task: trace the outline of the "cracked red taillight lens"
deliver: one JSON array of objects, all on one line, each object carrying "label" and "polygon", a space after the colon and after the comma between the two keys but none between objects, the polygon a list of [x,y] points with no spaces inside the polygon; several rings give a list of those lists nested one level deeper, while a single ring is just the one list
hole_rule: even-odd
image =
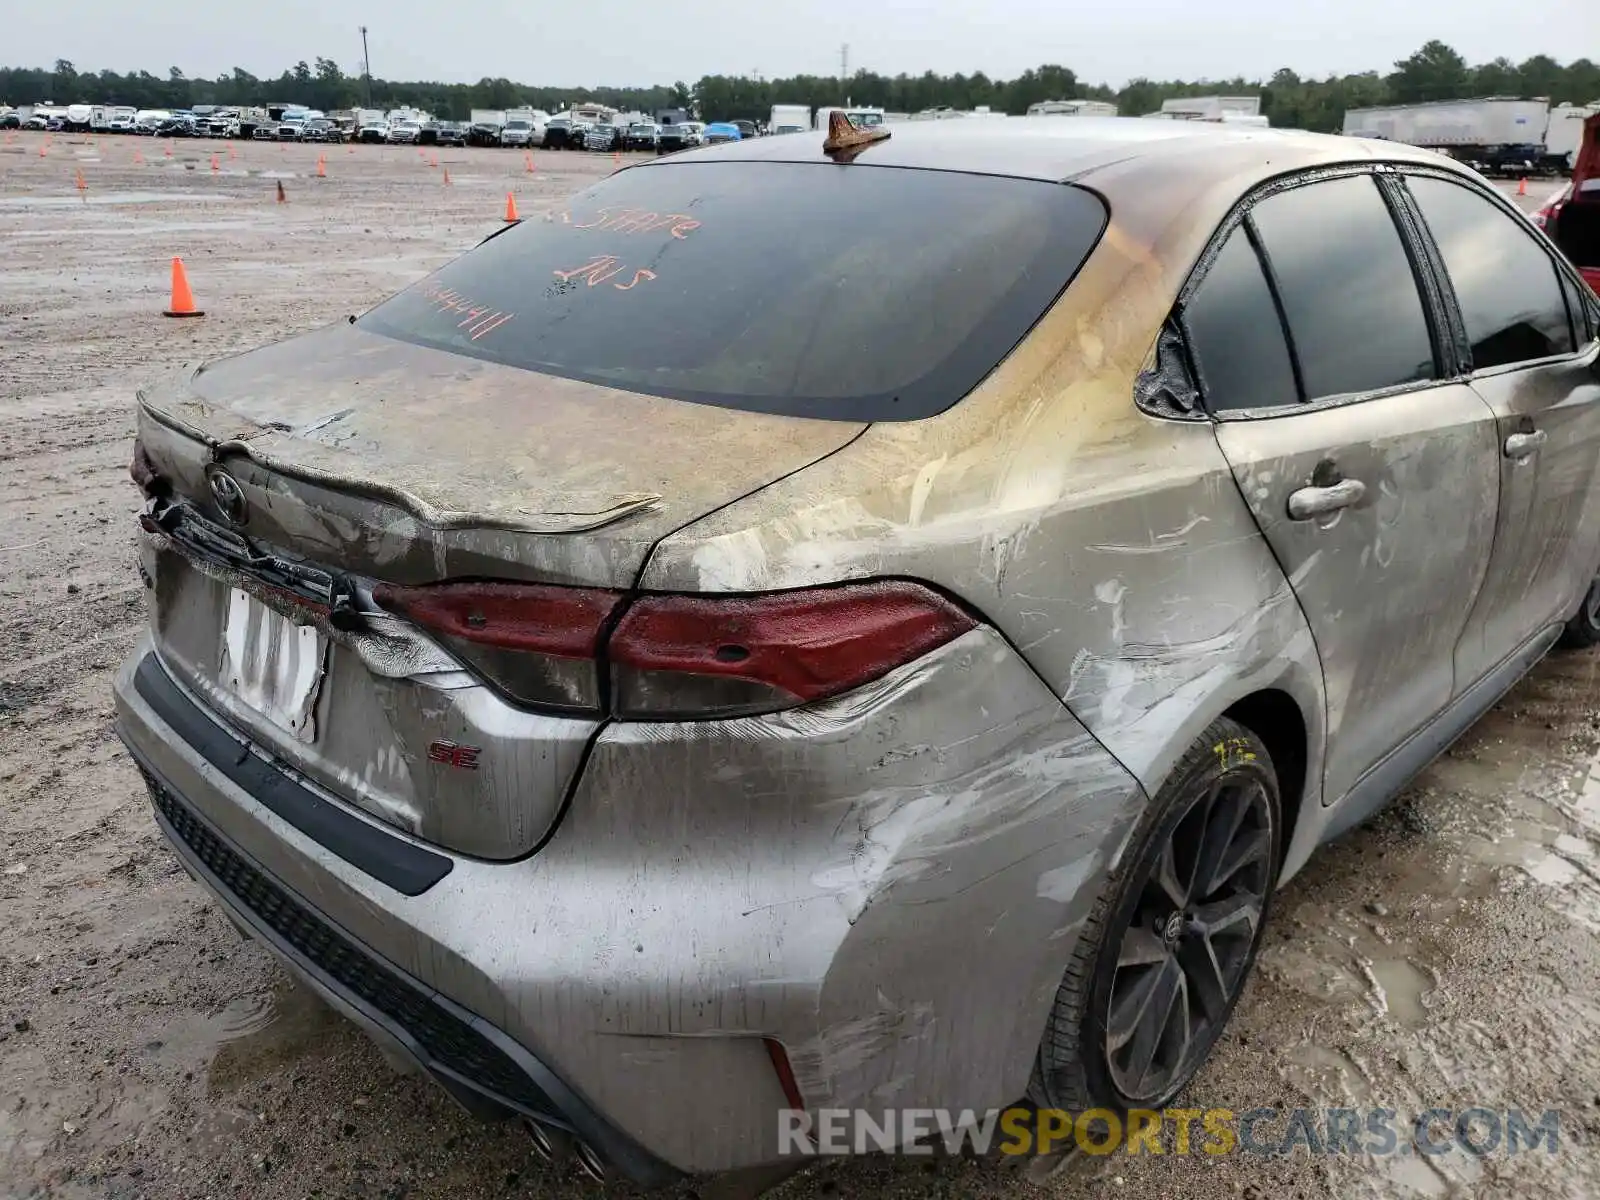
[{"label": "cracked red taillight lens", "polygon": [[730,716],[781,709],[834,696],[879,677],[975,627],[972,618],[941,595],[910,581],[879,582],[745,596],[647,595],[636,599],[623,614],[608,642],[613,709],[619,716],[644,718]]},{"label": "cracked red taillight lens", "polygon": [[376,604],[421,626],[514,702],[534,707],[597,713],[607,705],[617,717],[643,719],[704,719],[774,711],[834,696],[877,678],[975,627],[974,619],[939,594],[914,582],[893,580],[741,596],[648,594],[630,599],[618,591],[496,582],[374,587]]}]

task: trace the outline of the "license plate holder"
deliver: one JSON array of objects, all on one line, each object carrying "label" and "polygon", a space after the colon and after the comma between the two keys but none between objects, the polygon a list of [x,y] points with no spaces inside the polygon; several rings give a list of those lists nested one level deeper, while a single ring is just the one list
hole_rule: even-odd
[{"label": "license plate holder", "polygon": [[299,624],[236,586],[229,591],[220,649],[219,680],[223,688],[252,710],[298,740],[310,744],[316,740],[316,705],[327,661],[327,643],[321,632],[311,625]]}]

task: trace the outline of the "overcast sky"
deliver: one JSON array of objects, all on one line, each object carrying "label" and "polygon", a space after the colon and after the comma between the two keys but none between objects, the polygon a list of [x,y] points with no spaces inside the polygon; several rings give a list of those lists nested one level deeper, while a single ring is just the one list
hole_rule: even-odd
[{"label": "overcast sky", "polygon": [[705,74],[838,74],[841,43],[849,43],[849,66],[886,73],[980,71],[1005,79],[1044,61],[1070,66],[1084,81],[1120,84],[1131,78],[1261,77],[1284,65],[1309,76],[1389,67],[1434,36],[1452,45],[1471,62],[1548,53],[1559,60],[1600,55],[1600,3],[1595,0],[1247,0],[894,0],[842,3],[838,0],[586,0],[561,4],[490,0],[275,0],[265,6],[149,0],[136,4],[98,0],[29,4],[19,4],[0,24],[3,65],[47,66],[66,57],[81,71],[182,68],[188,75],[212,77],[235,66],[273,77],[297,60],[330,57],[351,74],[360,73],[360,24],[368,25],[373,72],[382,78],[474,81],[486,75],[555,86],[691,83]]}]

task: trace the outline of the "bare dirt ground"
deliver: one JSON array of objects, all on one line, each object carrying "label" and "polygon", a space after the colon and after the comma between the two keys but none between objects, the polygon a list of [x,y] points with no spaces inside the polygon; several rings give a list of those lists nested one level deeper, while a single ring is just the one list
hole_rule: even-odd
[{"label": "bare dirt ground", "polygon": [[[614,168],[609,156],[536,153],[532,176],[519,152],[445,150],[432,162],[412,148],[327,148],[327,179],[313,179],[316,147],[178,142],[171,158],[150,139],[52,140],[29,134],[0,145],[0,1197],[596,1197],[570,1170],[540,1164],[515,1128],[477,1125],[428,1084],[394,1074],[363,1037],[294,984],[257,944],[242,941],[159,842],[137,774],[111,731],[110,678],[145,619],[132,548],[135,494],[127,479],[134,386],[148,375],[360,311],[496,230],[508,189],[527,216]],[[1592,1196],[1600,1193],[1600,964],[1600,654],[1561,654],[1548,660],[1375,823],[1325,851],[1280,894],[1267,947],[1226,1039],[1191,1091],[1192,1106],[1381,1106],[1412,1115],[1427,1108],[1560,1109],[1560,1151],[1391,1157],[1115,1156],[1014,1169],[969,1161],[833,1160],[785,1184],[781,1196],[1064,1197]],[[183,255],[205,319],[164,321],[170,256]],[[273,202],[278,177],[290,202]]]}]

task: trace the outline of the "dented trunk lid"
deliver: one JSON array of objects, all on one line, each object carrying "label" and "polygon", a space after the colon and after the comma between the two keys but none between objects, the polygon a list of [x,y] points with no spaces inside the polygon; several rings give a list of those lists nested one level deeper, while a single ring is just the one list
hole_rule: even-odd
[{"label": "dented trunk lid", "polygon": [[[513,859],[534,850],[552,830],[591,736],[604,718],[599,713],[534,711],[511,704],[424,633],[395,616],[369,615],[355,628],[340,628],[280,586],[283,572],[375,583],[421,584],[448,579],[495,579],[625,589],[633,585],[655,541],[697,518],[837,450],[860,432],[860,424],[735,411],[627,392],[474,360],[340,325],[210,365],[140,395],[139,440],[144,460],[201,541],[245,547],[264,567],[196,551],[194,540],[147,528],[141,553],[156,592],[152,624],[162,661],[175,677],[285,768],[328,793],[424,841],[486,859]],[[231,521],[208,476],[222,470],[238,485],[244,518]]]}]

